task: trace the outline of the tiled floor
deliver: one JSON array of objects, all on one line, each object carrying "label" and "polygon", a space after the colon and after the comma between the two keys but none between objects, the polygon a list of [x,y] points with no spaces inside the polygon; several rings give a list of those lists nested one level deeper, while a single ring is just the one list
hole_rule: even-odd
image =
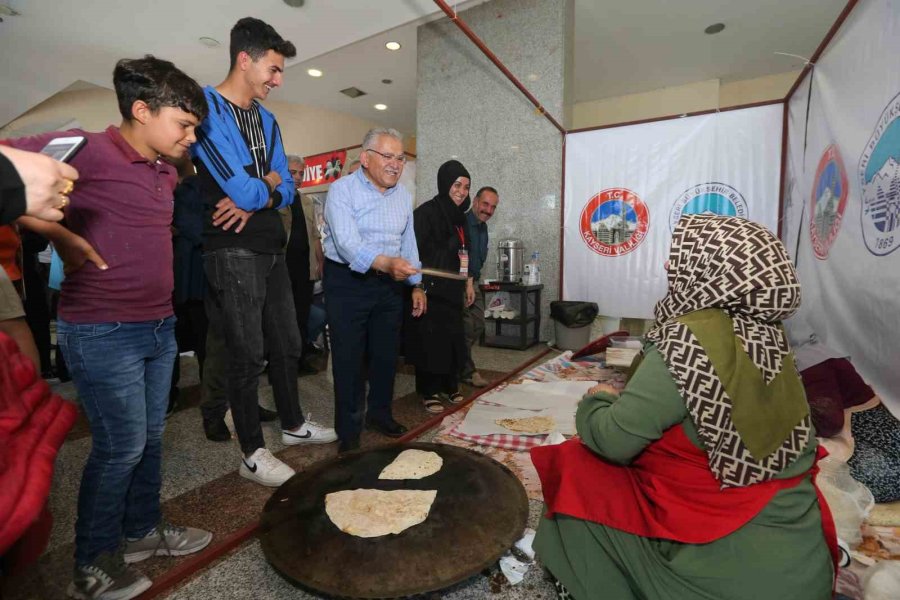
[{"label": "tiled floor", "polygon": [[[165,434],[162,497],[165,512],[174,522],[209,527],[221,538],[241,524],[254,522],[270,491],[243,480],[236,473],[240,455],[236,440],[223,443],[210,442],[204,438],[198,407],[190,406],[174,413],[168,420]],[[71,572],[71,559],[76,502],[81,470],[90,448],[90,439],[82,428],[81,434],[73,433],[60,451],[50,501],[54,522],[50,546],[40,565],[18,589],[9,590],[14,598],[39,598],[49,600],[60,597]],[[315,597],[295,588],[274,571],[265,560],[256,541],[250,541],[163,597],[180,598],[305,598]],[[490,592],[487,577],[478,576],[436,597],[449,598],[549,598],[551,587],[544,581],[538,569],[533,569],[524,583],[513,588],[505,588],[498,594]],[[317,421],[330,424],[333,420],[333,395],[330,377],[325,373],[299,379],[301,403],[305,411]],[[277,423],[266,423],[263,430],[270,448],[297,469],[337,453],[335,444],[313,448],[284,448],[281,443]],[[509,372],[541,352],[545,347],[536,346],[527,351],[476,348],[475,357],[480,369],[496,374]],[[396,376],[395,396],[398,400],[397,419],[411,424],[427,419],[413,395],[414,379],[411,371],[404,369]],[[180,387],[190,391],[198,383],[195,359],[183,356]],[[154,579],[172,568],[178,562],[173,559],[151,559],[140,567]],[[260,387],[260,404],[272,408],[271,389],[264,380]],[[58,392],[68,397],[75,397],[72,384],[56,385]],[[363,444],[384,441],[374,434],[368,434]],[[532,522],[536,519],[538,506],[532,506]]]}]

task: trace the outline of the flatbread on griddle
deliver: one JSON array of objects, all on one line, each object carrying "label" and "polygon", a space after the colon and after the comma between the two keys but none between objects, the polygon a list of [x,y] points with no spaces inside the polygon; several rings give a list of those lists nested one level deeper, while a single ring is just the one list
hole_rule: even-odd
[{"label": "flatbread on griddle", "polygon": [[372,489],[357,489],[337,492],[325,495],[326,512],[330,519],[342,532],[359,537],[370,538],[399,533],[422,522],[427,518],[437,494],[437,490],[400,490],[388,491]]},{"label": "flatbread on griddle", "polygon": [[384,468],[380,474],[378,479],[389,480],[420,479],[436,473],[441,469],[443,462],[442,458],[435,452],[409,449],[400,453],[391,464]]},{"label": "flatbread on griddle", "polygon": [[527,434],[546,434],[555,430],[556,426],[554,418],[550,416],[536,416],[534,417],[517,418],[497,419],[495,423],[513,432]]}]

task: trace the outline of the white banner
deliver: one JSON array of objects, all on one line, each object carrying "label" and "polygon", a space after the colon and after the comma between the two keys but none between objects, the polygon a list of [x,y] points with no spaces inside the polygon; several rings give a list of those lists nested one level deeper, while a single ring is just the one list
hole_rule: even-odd
[{"label": "white banner", "polygon": [[673,227],[682,214],[710,212],[745,217],[777,231],[783,111],[781,104],[700,116],[572,134],[566,138],[563,292],[563,299],[596,301],[603,316],[651,318],[654,303],[665,294],[666,284],[663,265],[667,258]]},{"label": "white banner", "polygon": [[900,0],[863,0],[857,5],[814,68],[811,93],[809,76],[804,80],[789,104],[789,133],[785,241],[796,258],[803,288],[804,311],[820,338],[830,347],[849,354],[858,370],[895,414],[900,415],[900,248],[900,10]]}]

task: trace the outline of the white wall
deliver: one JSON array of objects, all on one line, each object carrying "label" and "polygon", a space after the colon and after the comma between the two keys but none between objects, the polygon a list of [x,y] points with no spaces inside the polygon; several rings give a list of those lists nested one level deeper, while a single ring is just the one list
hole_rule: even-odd
[{"label": "white wall", "polygon": [[799,70],[785,73],[735,82],[725,82],[715,79],[611,98],[576,103],[573,110],[573,129],[615,124],[752,103],[783,98],[799,75]]}]

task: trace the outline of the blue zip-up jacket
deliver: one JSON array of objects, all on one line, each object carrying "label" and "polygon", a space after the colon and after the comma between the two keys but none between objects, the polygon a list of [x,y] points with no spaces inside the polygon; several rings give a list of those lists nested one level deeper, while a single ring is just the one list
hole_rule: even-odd
[{"label": "blue zip-up jacket", "polygon": [[196,130],[197,140],[191,150],[200,177],[208,216],[214,212],[216,202],[227,196],[241,209],[254,212],[241,233],[226,232],[212,226],[211,219],[207,219],[204,244],[206,250],[228,247],[241,247],[264,253],[281,253],[285,242],[285,233],[276,209],[291,205],[295,197],[295,190],[289,170],[279,126],[273,114],[260,104],[259,109],[267,151],[267,162],[263,172],[277,171],[283,180],[273,193],[274,203],[272,208],[266,209],[270,194],[267,183],[256,176],[250,151],[223,97],[210,85],[204,88],[210,113]]}]

